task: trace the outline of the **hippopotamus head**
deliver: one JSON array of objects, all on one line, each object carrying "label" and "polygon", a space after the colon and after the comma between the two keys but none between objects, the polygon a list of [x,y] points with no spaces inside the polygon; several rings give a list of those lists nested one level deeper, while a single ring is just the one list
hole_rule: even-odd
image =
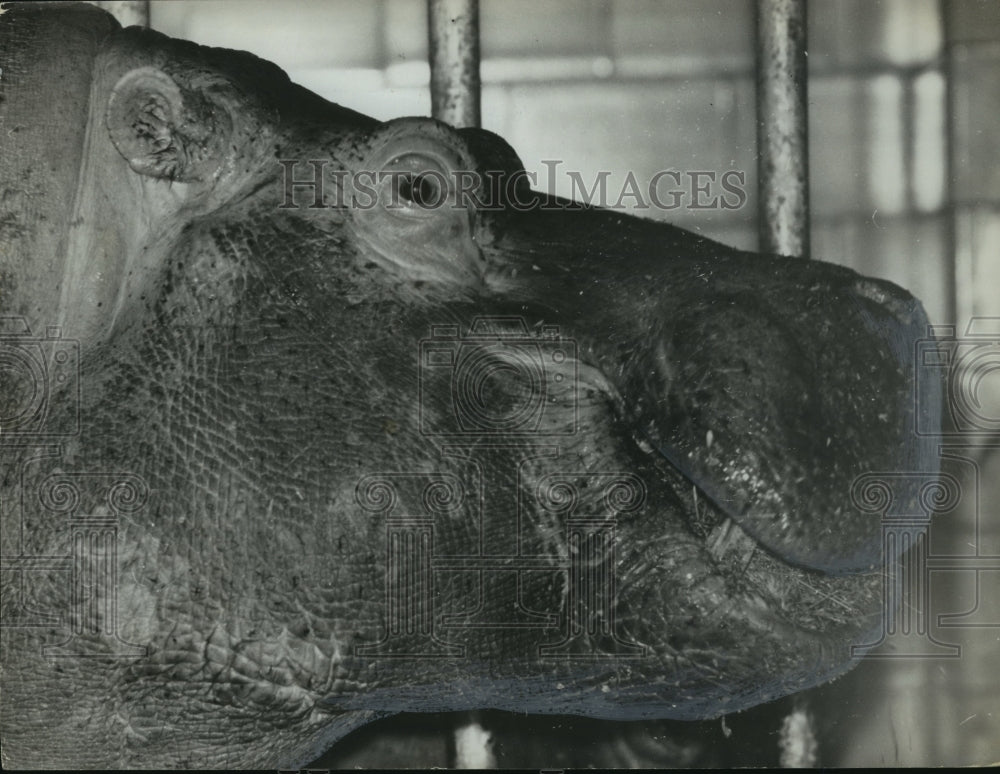
[{"label": "hippopotamus head", "polygon": [[[63,109],[24,86],[32,76],[5,66],[8,120],[29,128],[6,137],[20,176],[4,178],[23,220],[3,253],[0,283],[9,352],[42,352],[49,366],[44,417],[6,428],[4,550],[20,569],[4,590],[4,758],[15,765],[263,766],[303,763],[359,723],[385,713],[486,707],[610,718],[711,718],[830,680],[851,665],[851,648],[876,641],[882,610],[884,554],[878,515],[864,509],[855,484],[868,473],[935,470],[933,452],[913,432],[915,413],[933,422],[934,395],[914,403],[912,347],[927,323],[921,304],[899,287],[825,262],[741,252],[682,229],[529,191],[515,153],[500,137],[421,117],[379,123],[291,84],[281,69],[245,53],[206,48],[138,28],[119,30],[97,13],[16,11],[4,20],[19,52],[54,68],[56,54],[89,51],[63,88],[76,90]],[[48,157],[31,127],[61,126],[58,110],[79,111],[76,153],[53,147],[51,169],[15,160]],[[40,174],[70,182],[22,202]],[[2,393],[6,418],[28,403],[15,389]]]}]

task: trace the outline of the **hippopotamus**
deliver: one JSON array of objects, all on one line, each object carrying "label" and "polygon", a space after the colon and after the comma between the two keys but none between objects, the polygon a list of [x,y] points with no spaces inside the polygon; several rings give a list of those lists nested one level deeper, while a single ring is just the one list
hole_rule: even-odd
[{"label": "hippopotamus", "polygon": [[[531,191],[515,151],[495,134],[414,116],[381,123],[298,87],[276,66],[243,52],[210,48],[118,23],[93,7],[81,6],[7,9],[2,18],[2,372],[0,450],[3,508],[2,742],[6,767],[283,767],[304,765],[362,723],[394,713],[492,709],[622,720],[715,718],[823,683],[845,672],[884,626],[883,573],[897,558],[858,483],[897,471],[936,471],[934,448],[913,427],[935,422],[937,397],[914,391],[914,347],[928,323],[920,303],[902,288],[820,260],[746,253],[670,225]],[[897,486],[901,503],[921,493]]]}]

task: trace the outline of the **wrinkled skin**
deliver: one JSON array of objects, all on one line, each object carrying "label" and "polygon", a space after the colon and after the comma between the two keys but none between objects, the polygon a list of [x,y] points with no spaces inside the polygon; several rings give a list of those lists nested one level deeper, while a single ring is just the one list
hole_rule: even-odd
[{"label": "wrinkled skin", "polygon": [[[51,475],[77,474],[80,516],[108,519],[109,507],[90,472],[142,482],[144,501],[122,509],[115,530],[117,623],[76,635],[61,659],[41,650],[64,642],[82,614],[71,600],[68,564],[4,579],[2,734],[4,765],[269,767],[304,764],[354,727],[387,713],[488,708],[621,719],[714,717],[827,681],[851,666],[849,646],[875,642],[881,622],[881,524],[851,501],[852,482],[866,471],[935,470],[933,454],[912,433],[914,410],[934,415],[934,401],[914,407],[910,358],[927,322],[920,304],[903,290],[830,264],[743,253],[670,226],[589,208],[449,207],[361,208],[363,193],[347,180],[339,207],[313,208],[308,189],[289,205],[280,160],[324,159],[328,192],[337,189],[337,172],[408,168],[515,172],[520,163],[502,139],[414,117],[381,124],[293,86],[279,69],[246,54],[205,48],[134,29],[121,31],[97,12],[18,11],[3,18],[5,44],[42,63],[58,49],[83,61],[66,79],[86,79],[91,95],[77,106],[87,128],[70,181],[26,204],[18,196],[49,173],[28,163],[38,102],[7,95],[3,137],[14,176],[2,180],[10,214],[0,276],[3,314],[21,316],[35,333],[54,323],[80,344],[79,400],[54,386],[47,423],[56,438],[7,438],[2,481],[8,504],[27,492],[20,510],[5,506],[5,555],[67,557],[74,549],[66,518],[36,504]],[[455,422],[449,381],[422,381],[421,340],[448,323],[466,337],[476,318],[520,318],[531,336],[552,324],[571,345],[545,375],[577,388],[571,395],[547,381],[543,432],[442,436]],[[399,659],[378,649],[390,619],[386,515],[373,477],[396,472],[397,515],[433,519],[433,556],[453,559],[433,569],[432,617],[436,642]],[[609,520],[608,482],[627,476],[642,495],[614,514],[613,540],[578,543],[567,532],[558,481],[576,490],[575,519]],[[530,402],[522,372],[495,371],[483,389],[496,416]],[[580,550],[614,579],[614,595],[575,598],[570,556]],[[453,483],[452,499],[420,513],[420,486],[433,481]],[[58,615],[59,624],[25,627],[9,611]],[[595,621],[599,632],[566,640],[570,619]],[[494,556],[480,590],[475,554]],[[556,202],[517,188],[521,201]],[[45,208],[45,219],[23,219],[29,207]],[[493,626],[448,626],[470,618]]]}]

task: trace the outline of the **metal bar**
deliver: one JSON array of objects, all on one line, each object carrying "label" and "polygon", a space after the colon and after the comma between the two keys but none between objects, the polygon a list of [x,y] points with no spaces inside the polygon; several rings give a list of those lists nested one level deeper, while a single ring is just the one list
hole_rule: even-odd
[{"label": "metal bar", "polygon": [[[958,147],[956,143],[957,124],[963,114],[955,87],[955,66],[956,50],[952,14],[957,9],[951,8],[951,0],[939,0],[937,11],[941,20],[944,45],[942,68],[945,84],[945,200],[945,221],[946,247],[942,256],[944,267],[941,292],[944,297],[942,321],[952,322],[957,325],[962,321],[971,319],[974,313],[972,286],[968,279],[973,276],[970,257],[967,250],[960,251],[959,235],[960,209],[957,205],[956,184],[958,165]],[[968,234],[963,241],[968,244]]]},{"label": "metal bar", "polygon": [[761,251],[807,257],[809,253],[809,209],[806,28],[806,0],[756,0],[756,13],[758,179],[761,217],[759,227]]},{"label": "metal bar", "polygon": [[97,5],[112,14],[123,27],[134,26],[149,27],[150,11],[149,0],[100,0]]},{"label": "metal bar", "polygon": [[477,127],[481,125],[480,95],[481,85],[480,78],[479,7],[478,0],[428,0],[428,23],[432,108],[433,117],[457,127]]}]

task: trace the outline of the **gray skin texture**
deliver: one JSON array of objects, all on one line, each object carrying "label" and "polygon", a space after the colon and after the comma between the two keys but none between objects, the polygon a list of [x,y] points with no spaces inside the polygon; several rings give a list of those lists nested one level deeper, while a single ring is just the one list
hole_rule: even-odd
[{"label": "gray skin texture", "polygon": [[[920,303],[896,286],[816,261],[744,253],[673,227],[513,189],[520,200],[563,207],[422,207],[403,197],[404,210],[365,206],[365,193],[335,173],[403,169],[517,171],[521,162],[499,137],[418,117],[379,123],[294,86],[279,69],[246,53],[211,49],[116,24],[93,8],[22,8],[3,14],[2,237],[0,304],[37,333],[54,323],[80,344],[78,394],[51,385],[44,437],[1,438],[5,556],[70,556],[74,549],[65,517],[37,505],[50,475],[73,476],[82,492],[76,516],[106,519],[109,507],[92,474],[141,481],[145,500],[120,516],[115,534],[117,620],[76,635],[70,657],[42,656],[81,622],[66,566],[4,578],[0,721],[6,767],[266,767],[304,764],[355,727],[386,714],[487,708],[619,719],[715,717],[828,681],[850,667],[849,646],[874,642],[882,622],[880,521],[850,499],[854,477],[870,471],[935,470],[934,452],[913,435],[914,412],[936,413],[933,395],[914,405],[911,353],[927,322]],[[421,344],[435,325],[453,324],[464,336],[478,317],[520,318],[531,335],[552,324],[574,345],[550,371],[576,390],[546,394],[544,433],[447,437],[422,430],[454,426],[455,394],[447,379],[421,385]],[[418,513],[425,482],[460,482],[434,506],[434,557],[531,555],[534,570],[488,573],[478,612],[478,572],[444,567],[433,571],[433,619],[440,657],[388,658],[373,651],[388,622],[386,521],[372,477],[394,472],[399,515]],[[617,514],[613,541],[591,545],[590,563],[612,568],[614,594],[573,600],[567,563],[574,550],[558,508],[570,485],[576,493],[575,518],[608,520],[607,483],[627,475],[642,494]],[[325,159],[327,196],[344,206],[314,207],[311,190],[287,207],[281,159]],[[495,370],[482,389],[496,416],[532,401],[521,371]],[[539,649],[565,640],[571,617],[593,620],[600,608],[612,621],[552,654]],[[11,611],[56,615],[59,624],[21,626]],[[447,628],[443,616],[465,617],[501,625]],[[532,615],[553,617],[543,626],[510,626]]]}]

